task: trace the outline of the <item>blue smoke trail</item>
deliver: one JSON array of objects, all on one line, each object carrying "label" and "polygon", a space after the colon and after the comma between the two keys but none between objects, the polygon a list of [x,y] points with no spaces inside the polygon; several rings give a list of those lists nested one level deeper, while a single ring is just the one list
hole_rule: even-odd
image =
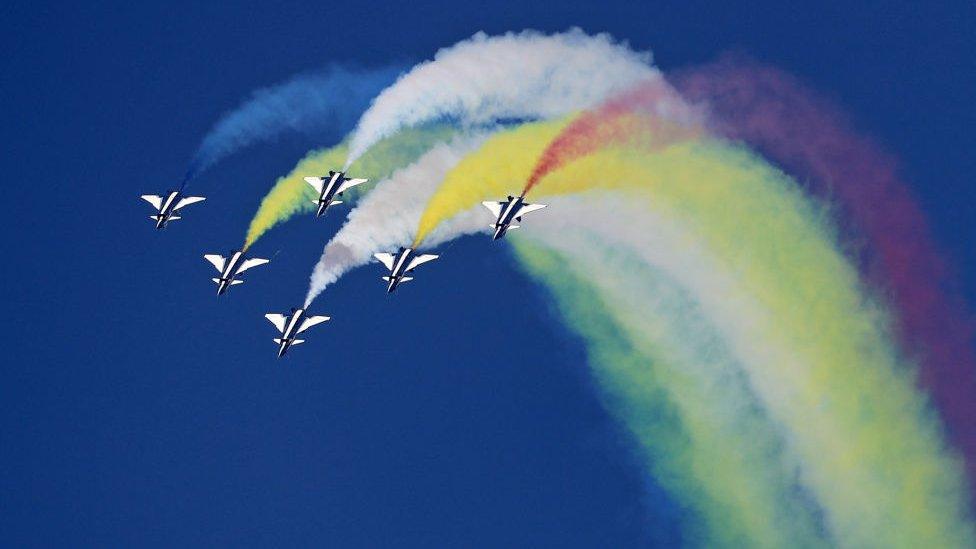
[{"label": "blue smoke trail", "polygon": [[237,151],[260,142],[270,140],[290,131],[314,135],[326,129],[335,130],[328,133],[342,135],[351,130],[359,115],[379,92],[393,82],[403,69],[401,64],[368,69],[358,69],[334,65],[318,72],[299,75],[283,83],[256,91],[236,109],[222,116],[203,139],[189,166],[180,190],[201,173]]}]

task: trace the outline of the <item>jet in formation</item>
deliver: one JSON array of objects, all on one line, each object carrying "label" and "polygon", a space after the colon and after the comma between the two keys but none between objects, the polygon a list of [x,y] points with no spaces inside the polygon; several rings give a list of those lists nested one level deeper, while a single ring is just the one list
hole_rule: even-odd
[{"label": "jet in formation", "polygon": [[251,268],[269,263],[269,259],[255,258],[247,258],[242,250],[231,252],[229,259],[216,254],[210,254],[204,255],[204,258],[212,264],[219,272],[219,276],[211,279],[217,284],[217,295],[223,295],[230,286],[241,284],[245,281],[239,277],[243,272]]},{"label": "jet in formation", "polygon": [[546,207],[546,205],[540,204],[531,204],[524,202],[524,194],[517,197],[508,196],[506,201],[486,201],[482,203],[496,218],[496,221],[489,226],[494,230],[493,240],[497,240],[503,237],[508,230],[519,228],[519,225],[512,225],[513,221],[520,222],[523,215]]},{"label": "jet in formation", "polygon": [[428,254],[418,254],[411,248],[403,248],[401,247],[396,254],[390,253],[377,253],[373,256],[387,267],[390,271],[390,276],[382,276],[382,280],[388,282],[387,292],[391,293],[402,283],[412,280],[413,278],[405,275],[412,272],[414,269],[423,264],[438,258],[438,255]]},{"label": "jet in formation", "polygon": [[310,316],[306,315],[306,309],[302,308],[292,308],[288,315],[278,314],[266,314],[265,316],[276,328],[281,334],[281,338],[274,338],[273,341],[279,345],[278,356],[279,358],[283,356],[291,346],[303,343],[306,341],[295,337],[313,326],[329,320],[329,316]]},{"label": "jet in formation", "polygon": [[344,191],[361,184],[366,183],[369,179],[354,179],[346,178],[344,172],[338,172],[330,171],[328,177],[305,177],[304,180],[315,189],[319,196],[311,201],[317,205],[316,217],[320,217],[324,215],[329,207],[343,202],[334,198],[342,195]]},{"label": "jet in formation", "polygon": [[165,228],[169,222],[181,219],[177,214],[181,208],[191,204],[203,201],[204,197],[184,196],[178,191],[169,191],[165,198],[155,195],[142,195],[141,198],[149,203],[157,210],[157,214],[148,217],[156,222],[156,228],[161,229]]}]

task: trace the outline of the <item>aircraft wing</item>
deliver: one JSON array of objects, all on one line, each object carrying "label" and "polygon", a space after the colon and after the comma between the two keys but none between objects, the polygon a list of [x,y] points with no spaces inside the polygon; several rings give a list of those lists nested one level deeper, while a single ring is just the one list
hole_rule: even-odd
[{"label": "aircraft wing", "polygon": [[309,316],[304,320],[299,328],[296,333],[301,333],[315,325],[322,323],[331,319],[327,316]]},{"label": "aircraft wing", "polygon": [[305,177],[304,180],[310,185],[314,188],[317,194],[321,194],[324,186],[324,179],[320,177]]},{"label": "aircraft wing", "polygon": [[242,262],[238,268],[236,273],[241,273],[253,267],[259,266],[271,262],[267,259],[257,258],[251,258]]},{"label": "aircraft wing", "polygon": [[279,332],[284,333],[285,328],[287,319],[286,315],[276,314],[266,314],[265,317],[277,328]]},{"label": "aircraft wing", "polygon": [[142,195],[141,198],[149,203],[158,210],[161,208],[162,202],[162,197],[154,195]]},{"label": "aircraft wing", "polygon": [[195,197],[191,196],[189,197],[184,197],[173,207],[174,211],[186,206],[192,204],[206,200],[204,197]]},{"label": "aircraft wing", "polygon": [[203,257],[214,266],[218,272],[222,272],[226,261],[224,257],[216,254],[208,254]]},{"label": "aircraft wing", "polygon": [[408,272],[425,263],[433,260],[439,257],[438,255],[428,254],[423,254],[417,256],[413,258],[405,270]]},{"label": "aircraft wing", "polygon": [[390,253],[374,253],[374,257],[382,263],[388,270],[392,271],[395,259],[394,254]]},{"label": "aircraft wing", "polygon": [[338,187],[337,193],[341,193],[351,188],[361,184],[366,183],[369,179],[347,179]]},{"label": "aircraft wing", "polygon": [[519,210],[515,217],[520,217],[526,214],[546,207],[546,205],[542,204],[523,204]]},{"label": "aircraft wing", "polygon": [[506,203],[504,202],[489,201],[481,202],[496,218],[499,217]]}]

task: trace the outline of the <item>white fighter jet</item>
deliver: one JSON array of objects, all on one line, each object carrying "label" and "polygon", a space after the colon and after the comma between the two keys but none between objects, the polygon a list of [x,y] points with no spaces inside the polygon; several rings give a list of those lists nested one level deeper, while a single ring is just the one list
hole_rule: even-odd
[{"label": "white fighter jet", "polygon": [[231,252],[229,259],[216,254],[210,254],[204,255],[204,258],[212,264],[217,270],[220,273],[218,277],[212,279],[217,285],[217,295],[223,295],[230,286],[241,284],[245,281],[239,278],[242,273],[247,270],[254,267],[269,263],[269,259],[255,258],[247,258],[242,250]]},{"label": "white fighter jet", "polygon": [[334,200],[338,196],[342,196],[343,192],[362,183],[366,183],[369,179],[354,179],[346,178],[344,172],[338,172],[330,171],[328,177],[305,177],[304,180],[315,189],[319,196],[311,201],[318,206],[316,217],[322,217],[330,206],[343,203],[339,200]]},{"label": "white fighter jet", "polygon": [[165,198],[155,195],[142,195],[141,198],[150,203],[153,207],[157,209],[157,214],[149,216],[152,220],[156,221],[156,228],[161,229],[165,228],[169,222],[181,219],[177,214],[181,208],[191,204],[203,201],[204,197],[187,196],[183,197],[180,191],[168,191]]},{"label": "white fighter jet", "polygon": [[508,230],[519,228],[519,225],[512,225],[513,221],[520,222],[523,215],[546,207],[546,205],[540,204],[530,204],[524,202],[524,194],[517,197],[508,196],[507,201],[486,201],[482,203],[496,218],[496,221],[489,226],[494,230],[493,241],[503,237]]},{"label": "white fighter jet", "polygon": [[281,338],[274,338],[274,342],[279,345],[278,358],[282,357],[291,346],[303,343],[306,341],[295,337],[313,326],[331,319],[327,316],[307,316],[305,308],[292,308],[290,314],[286,315],[280,314],[266,314],[265,316],[278,330],[281,334]]},{"label": "white fighter jet", "polygon": [[390,275],[381,278],[388,283],[387,293],[393,292],[399,284],[414,279],[405,275],[411,272],[420,265],[438,258],[438,255],[428,254],[423,254],[417,255],[412,248],[403,248],[401,247],[396,254],[390,253],[377,253],[373,256],[385,265],[390,271]]}]

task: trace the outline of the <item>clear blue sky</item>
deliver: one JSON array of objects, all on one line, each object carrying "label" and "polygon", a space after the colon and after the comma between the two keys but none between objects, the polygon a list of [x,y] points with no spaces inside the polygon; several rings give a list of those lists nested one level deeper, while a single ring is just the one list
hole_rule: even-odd
[{"label": "clear blue sky", "polygon": [[[298,305],[317,254],[342,219],[302,217],[271,233],[254,250],[261,255],[281,253],[218,303],[203,254],[235,248],[262,194],[313,145],[296,135],[232,158],[196,182],[193,190],[210,198],[167,231],[155,233],[138,195],[175,187],[200,139],[217,117],[255,89],[331,62],[370,64],[422,58],[477,31],[496,33],[519,29],[608,31],[639,49],[651,49],[664,70],[708,61],[733,48],[788,70],[845,106],[856,124],[900,157],[971,302],[976,294],[976,259],[972,254],[976,65],[973,2],[844,2],[802,10],[777,1],[755,3],[614,1],[557,3],[323,2],[238,3],[236,8],[181,3],[50,4],[17,1],[4,6],[0,96],[4,184],[2,298],[4,316],[0,430],[0,546],[548,546],[619,547],[678,542],[677,509],[633,463],[632,449],[600,402],[584,363],[583,350],[548,308],[544,294],[515,269],[505,251],[478,238],[460,241],[395,296],[385,296],[376,267],[358,270],[316,303],[316,313],[334,316],[286,360],[276,361],[272,327],[260,316]],[[510,293],[518,294],[525,308],[511,310]]]}]

